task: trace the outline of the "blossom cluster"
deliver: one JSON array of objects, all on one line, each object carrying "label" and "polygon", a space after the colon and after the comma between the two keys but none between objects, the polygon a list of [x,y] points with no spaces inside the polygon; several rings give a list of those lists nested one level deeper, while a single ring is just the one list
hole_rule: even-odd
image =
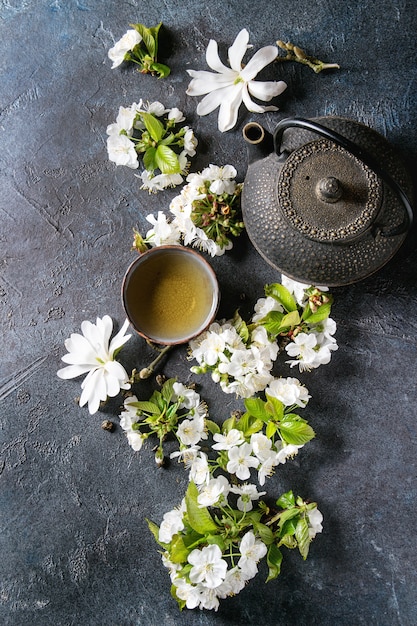
[{"label": "blossom cluster", "polygon": [[129,443],[135,451],[139,451],[149,436],[156,435],[159,441],[155,456],[156,462],[162,466],[164,459],[163,443],[169,433],[173,433],[182,447],[195,445],[202,440],[207,438],[205,418],[207,414],[207,407],[195,390],[188,388],[174,379],[169,379],[163,383],[160,391],[154,391],[149,401],[141,401],[134,395],[128,396],[124,402],[124,409],[120,415],[120,424],[126,435]]},{"label": "blossom cluster", "polygon": [[142,183],[141,188],[156,192],[170,186],[175,187],[183,182],[183,177],[187,174],[190,164],[188,157],[195,156],[198,143],[193,131],[189,126],[181,125],[185,120],[183,113],[177,108],[167,108],[161,103],[157,101],[145,104],[141,99],[138,103],[134,102],[130,107],[119,107],[119,111],[115,122],[107,126],[107,147],[109,159],[117,165],[122,165],[136,170],[139,166],[138,156],[142,155],[144,169],[140,176]]},{"label": "blossom cluster", "polygon": [[170,68],[163,64],[157,62],[158,44],[159,33],[162,23],[154,27],[149,28],[142,24],[139,23],[130,25],[134,28],[128,30],[114,45],[108,52],[108,56],[112,62],[112,69],[116,68],[124,62],[132,62],[137,65],[140,72],[146,74],[157,74],[159,78],[167,77],[170,73]]},{"label": "blossom cluster", "polygon": [[254,308],[254,313],[249,324],[245,323],[237,313],[232,320],[216,321],[204,332],[190,342],[190,359],[196,359],[199,365],[190,367],[193,373],[200,374],[210,372],[213,380],[220,385],[224,393],[234,393],[240,397],[247,398],[264,389],[273,378],[271,371],[280,351],[281,345],[285,345],[285,350],[291,359],[286,362],[292,367],[298,366],[300,371],[313,369],[330,361],[332,351],[337,350],[338,346],[333,336],[337,325],[329,316],[332,297],[324,294],[326,287],[318,288],[302,284],[283,276],[281,284],[266,285],[265,289],[266,297],[258,299]]},{"label": "blossom cluster", "polygon": [[154,226],[147,232],[145,238],[135,229],[134,248],[141,252],[146,250],[148,246],[153,247],[161,245],[175,245],[180,244],[193,246],[213,256],[221,256],[234,245],[229,236],[238,236],[244,228],[241,213],[240,198],[243,185],[235,180],[237,173],[235,168],[231,165],[219,166],[211,164],[200,173],[194,173],[187,176],[187,183],[180,192],[171,202],[169,208],[170,213],[173,217],[169,218],[163,211],[159,211],[156,218],[152,213],[145,218]]},{"label": "blossom cluster", "polygon": [[[285,494],[276,502],[282,509],[276,513],[271,511],[262,500],[253,510],[235,508],[235,501],[229,497],[239,491],[223,476],[222,490],[212,508],[198,503],[197,489],[192,481],[180,506],[164,514],[163,520],[159,528],[151,522],[147,522],[162,550],[163,565],[168,569],[172,584],[172,593],[180,608],[218,610],[220,600],[240,593],[249,581],[257,575],[259,563],[266,555],[269,569],[268,581],[279,576],[283,555],[280,547],[298,548],[303,558],[307,557],[310,543],[321,530],[323,517],[315,503],[308,504],[300,498],[295,499],[291,491]],[[286,518],[291,520],[291,525],[285,525]],[[255,485],[246,485],[255,489]]]},{"label": "blossom cluster", "polygon": [[258,562],[266,556],[269,569],[268,581],[279,576],[282,557],[281,547],[298,548],[303,558],[307,557],[310,543],[322,528],[323,517],[315,503],[308,504],[288,491],[277,502],[283,511],[272,511],[261,498],[267,493],[259,490],[254,482],[249,482],[252,469],[257,470],[258,484],[263,485],[275,466],[282,464],[315,435],[311,427],[293,411],[305,407],[310,397],[306,388],[296,379],[274,379],[266,392],[266,400],[255,398],[245,401],[246,413],[240,416],[233,415],[220,427],[206,419],[207,428],[211,433],[213,441],[209,449],[218,455],[213,459],[196,444],[182,445],[180,451],[170,455],[183,460],[189,472],[189,487],[179,507],[165,513],[159,527],[148,521],[156,540],[163,549],[162,560],[169,572],[172,584],[172,594],[181,608],[218,609],[220,599],[239,593],[258,572]]}]

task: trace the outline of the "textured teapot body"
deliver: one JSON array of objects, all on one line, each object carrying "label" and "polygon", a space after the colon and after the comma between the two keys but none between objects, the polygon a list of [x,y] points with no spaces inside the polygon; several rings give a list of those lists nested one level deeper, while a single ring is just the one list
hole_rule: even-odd
[{"label": "textured teapot body", "polygon": [[[265,260],[282,273],[298,281],[310,284],[333,286],[348,284],[365,278],[384,265],[401,246],[411,222],[412,214],[408,196],[412,190],[411,180],[406,169],[392,148],[382,136],[362,124],[341,118],[325,118],[300,122],[313,125],[314,129],[291,127],[295,120],[283,120],[283,126],[275,134],[275,140],[258,125],[249,124],[243,133],[249,144],[249,162],[242,195],[242,211],[247,231],[252,243]],[[343,141],[334,142],[333,136],[317,136],[316,126],[330,131]]]}]

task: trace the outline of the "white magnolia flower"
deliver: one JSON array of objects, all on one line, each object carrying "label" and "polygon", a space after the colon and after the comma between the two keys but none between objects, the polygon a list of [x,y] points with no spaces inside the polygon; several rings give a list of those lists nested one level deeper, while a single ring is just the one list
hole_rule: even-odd
[{"label": "white magnolia flower", "polygon": [[316,507],[313,509],[308,511],[307,513],[309,528],[309,536],[312,540],[316,535],[318,533],[322,532],[322,526],[323,516],[321,512]]},{"label": "white magnolia flower", "polygon": [[258,573],[257,563],[267,554],[267,547],[263,542],[257,539],[252,531],[248,531],[243,537],[240,543],[239,549],[241,556],[238,561],[238,565],[243,571],[247,578],[252,578]]},{"label": "white magnolia flower", "polygon": [[282,81],[275,81],[263,82],[254,80],[256,76],[262,69],[275,60],[278,54],[278,49],[274,46],[267,46],[257,51],[250,61],[243,68],[242,61],[248,47],[249,35],[247,30],[243,28],[237,36],[233,44],[228,50],[228,57],[230,68],[225,66],[219,58],[217,42],[213,39],[209,42],[206,53],[206,60],[209,67],[215,72],[187,70],[192,79],[186,93],[192,96],[206,95],[197,107],[197,113],[204,116],[219,107],[218,127],[221,132],[229,130],[235,126],[240,105],[243,102],[248,110],[257,113],[279,110],[274,106],[261,106],[252,101],[251,96],[263,101],[269,101],[285,90],[286,84]]},{"label": "white magnolia flower", "polygon": [[200,507],[214,506],[222,502],[227,496],[230,490],[230,486],[229,482],[225,476],[220,475],[216,478],[212,478],[207,484],[202,487],[197,498],[198,503]]},{"label": "white magnolia flower", "polygon": [[239,495],[237,502],[237,506],[240,511],[245,512],[252,510],[253,506],[252,502],[259,499],[261,496],[266,495],[266,492],[258,492],[256,485],[246,483],[241,485],[232,486],[230,490],[231,492]]},{"label": "white magnolia flower", "polygon": [[258,459],[252,456],[252,446],[248,443],[243,443],[242,445],[233,447],[228,451],[228,456],[229,460],[227,464],[227,471],[237,476],[241,480],[247,480],[250,476],[250,467],[257,467],[259,463]]},{"label": "white magnolia flower", "polygon": [[117,165],[121,165],[126,166],[132,169],[137,169],[139,165],[138,158],[134,142],[127,136],[123,134],[111,134],[107,139],[107,147],[109,160],[113,162]]},{"label": "white magnolia flower", "polygon": [[112,69],[120,65],[124,60],[126,53],[133,49],[136,45],[142,41],[141,35],[134,29],[129,29],[123,36],[108,52],[108,56],[113,63]]},{"label": "white magnolia flower", "polygon": [[225,435],[218,433],[213,434],[213,438],[216,443],[212,445],[212,448],[216,450],[230,450],[232,447],[241,445],[244,441],[243,433],[236,429],[230,429]]},{"label": "white magnolia flower", "polygon": [[311,397],[308,392],[307,388],[296,378],[289,377],[285,378],[277,378],[273,380],[265,391],[265,393],[280,400],[285,406],[289,406],[296,405],[303,408],[307,405],[308,401]]},{"label": "white magnolia flower", "polygon": [[115,354],[129,339],[132,335],[125,335],[129,323],[127,319],[118,333],[109,341],[113,328],[112,319],[107,315],[102,318],[97,317],[96,324],[84,320],[81,325],[82,334],[74,333],[64,342],[68,353],[61,358],[68,366],[59,370],[56,374],[63,379],[71,379],[87,373],[86,377],[81,384],[82,392],[79,402],[80,406],[87,404],[90,414],[94,414],[99,408],[100,402],[117,395],[121,389],[130,389],[129,377],[126,371],[120,363],[115,360]]},{"label": "white magnolia flower", "polygon": [[188,576],[192,584],[201,583],[205,588],[214,589],[222,583],[225,577],[227,569],[227,562],[222,559],[222,552],[216,544],[197,549],[192,550],[188,557],[188,561],[192,566]]}]

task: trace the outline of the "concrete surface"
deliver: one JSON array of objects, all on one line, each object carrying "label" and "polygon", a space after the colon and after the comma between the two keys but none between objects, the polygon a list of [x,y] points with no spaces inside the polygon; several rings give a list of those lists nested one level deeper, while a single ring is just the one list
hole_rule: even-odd
[{"label": "concrete surface", "polygon": [[[169,593],[169,581],[144,518],[161,522],[162,514],[181,500],[187,477],[179,465],[165,471],[156,469],[150,446],[134,454],[118,426],[112,434],[100,428],[104,417],[118,422],[119,397],[94,417],[78,407],[79,381],[62,381],[56,377],[67,336],[78,331],[82,320],[110,314],[119,326],[124,318],[119,292],[122,277],[134,254],[130,251],[132,227],[146,228],[145,215],[167,207],[176,190],[153,196],[141,191],[131,169],[117,168],[106,159],[106,126],[114,121],[118,108],[143,98],[182,108],[201,143],[191,171],[198,171],[210,163],[234,163],[243,181],[247,162],[240,130],[250,116],[242,110],[236,129],[221,135],[217,130],[217,113],[201,119],[196,114],[197,99],[186,96],[187,68],[205,69],[204,50],[211,36],[219,41],[223,52],[241,28],[247,27],[256,48],[278,39],[291,40],[322,59],[341,63],[341,70],[316,75],[307,68],[290,63],[266,72],[289,83],[278,112],[254,117],[272,131],[280,117],[337,114],[362,121],[386,136],[402,153],[414,171],[417,158],[416,4],[410,0],[366,0],[350,4],[342,0],[265,2],[242,0],[201,2],[118,0],[12,0],[0,2],[0,169],[1,315],[2,349],[0,377],[1,443],[1,498],[0,623],[13,626],[247,625],[344,625],[411,626],[417,623],[416,592],[416,452],[417,262],[414,232],[391,262],[370,279],[334,291],[339,348],[330,364],[302,377],[310,391],[309,418],[318,435],[299,457],[271,477],[267,491],[278,496],[288,488],[317,501],[325,517],[324,531],[313,544],[307,562],[290,553],[279,580],[264,585],[265,570],[240,594],[223,602],[218,613],[189,611],[180,614]],[[279,278],[243,236],[233,252],[213,261],[223,293],[220,315],[230,317],[238,304],[247,316],[266,284]],[[131,68],[111,70],[107,51],[134,21],[153,25],[163,20],[168,34],[161,56],[173,68],[166,81],[140,75]],[[221,421],[240,403],[220,393],[208,379],[198,378],[200,392],[209,402],[212,418]],[[142,339],[136,336],[123,351],[125,366],[143,367],[153,355]],[[165,374],[192,381],[185,348],[178,348],[162,368]],[[146,399],[152,381],[137,390]],[[281,361],[277,372],[290,375]]]}]

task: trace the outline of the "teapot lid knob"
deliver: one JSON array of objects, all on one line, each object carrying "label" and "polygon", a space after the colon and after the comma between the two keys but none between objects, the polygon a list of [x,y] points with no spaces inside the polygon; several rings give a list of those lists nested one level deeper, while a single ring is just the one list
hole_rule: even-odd
[{"label": "teapot lid knob", "polygon": [[330,203],[334,203],[338,201],[342,196],[343,190],[342,186],[340,182],[336,177],[332,176],[328,176],[319,180],[316,186],[315,192],[318,199],[324,202]]}]

